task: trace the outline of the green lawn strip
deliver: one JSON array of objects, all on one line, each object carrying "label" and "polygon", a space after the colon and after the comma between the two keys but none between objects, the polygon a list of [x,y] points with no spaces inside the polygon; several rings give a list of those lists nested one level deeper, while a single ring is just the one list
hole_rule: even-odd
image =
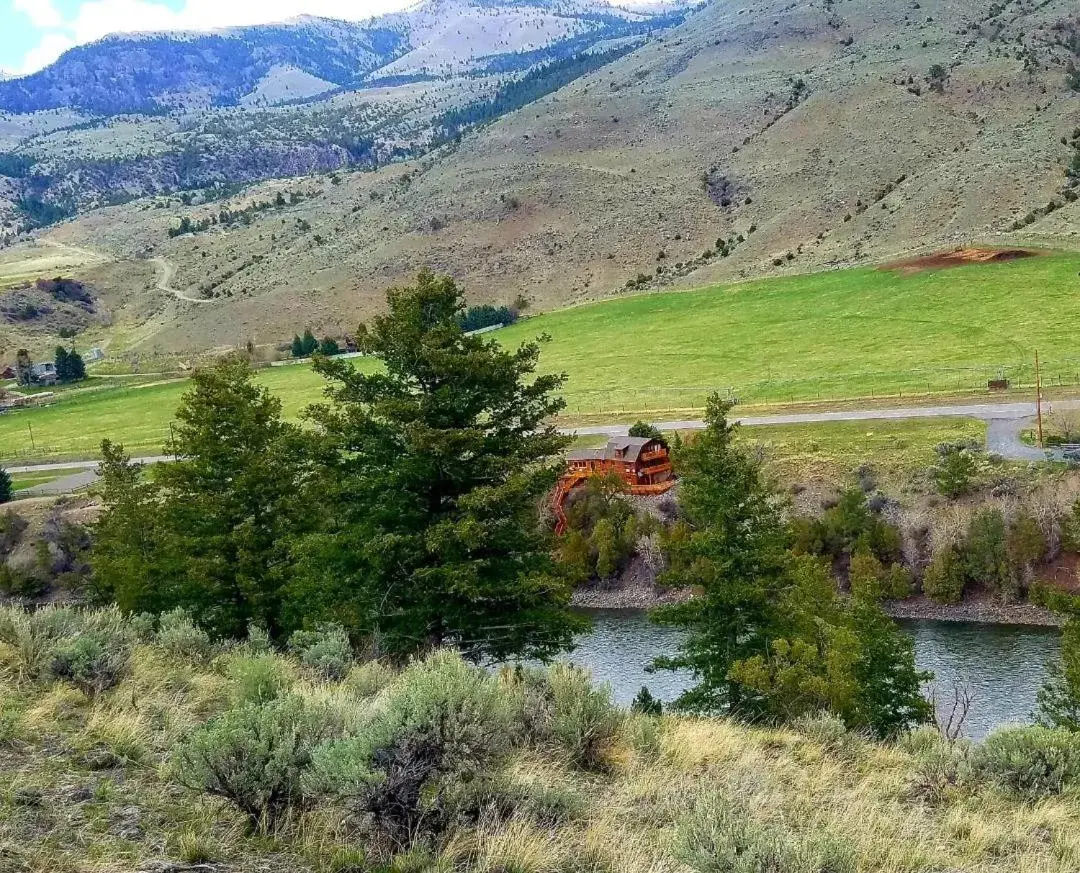
[{"label": "green lawn strip", "polygon": [[84,472],[84,468],[73,468],[69,469],[52,470],[33,473],[11,474],[13,489],[17,491],[32,488],[52,482],[64,477]]},{"label": "green lawn strip", "polygon": [[1034,349],[1040,350],[1048,385],[1080,381],[1080,369],[1072,329],[1080,283],[1080,254],[1072,253],[906,274],[871,267],[752,282],[734,286],[640,295],[558,311],[528,319],[494,335],[509,346],[544,333],[551,335],[540,361],[544,370],[569,374],[566,393],[570,415],[701,407],[709,391],[730,389],[743,402],[776,402],[985,389],[987,380],[1003,374],[1015,381],[1030,380]]}]

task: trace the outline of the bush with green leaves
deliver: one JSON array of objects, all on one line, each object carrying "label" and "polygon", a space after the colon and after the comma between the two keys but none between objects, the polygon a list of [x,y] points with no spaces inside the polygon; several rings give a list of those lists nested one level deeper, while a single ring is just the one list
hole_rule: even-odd
[{"label": "bush with green leaves", "polygon": [[923,592],[931,599],[942,604],[954,604],[961,601],[965,584],[965,566],[961,555],[954,545],[944,545],[935,551],[925,571],[923,581]]},{"label": "bush with green leaves", "polygon": [[175,779],[186,787],[226,799],[247,816],[251,826],[268,831],[289,808],[302,800],[301,777],[311,763],[312,750],[337,732],[336,722],[325,708],[314,705],[297,696],[287,695],[262,704],[250,703],[226,711],[196,730],[174,750],[170,767]]},{"label": "bush with green leaves", "polygon": [[965,572],[969,583],[983,586],[1007,600],[1014,599],[1014,591],[1010,582],[1012,578],[1006,555],[1006,523],[1002,511],[996,507],[982,507],[971,516],[963,549]]},{"label": "bush with green leaves", "polygon": [[59,680],[69,681],[88,693],[98,693],[116,685],[127,674],[136,637],[117,608],[98,609],[49,606],[32,612],[16,607],[6,607],[0,610],[0,640],[11,648],[5,671],[13,681],[43,683]]},{"label": "bush with green leaves", "polygon": [[872,601],[880,600],[883,596],[883,583],[885,571],[881,561],[867,548],[861,548],[852,556],[849,566],[849,583],[852,596]]},{"label": "bush with green leaves", "polygon": [[975,749],[972,763],[976,773],[1010,791],[1030,799],[1035,799],[1058,794],[1080,783],[1080,734],[1065,730],[1040,726],[1027,726],[1003,729],[994,732]]},{"label": "bush with green leaves", "polygon": [[423,832],[441,833],[465,811],[476,808],[511,752],[512,711],[507,697],[488,673],[465,662],[457,653],[443,650],[409,666],[389,689],[361,731],[353,736],[327,743],[314,751],[312,768],[305,780],[307,793],[347,800],[356,812],[372,821],[376,837],[404,847]]},{"label": "bush with green leaves", "polygon": [[913,582],[911,572],[900,563],[893,563],[885,573],[882,583],[882,593],[885,598],[897,600],[904,599],[910,596],[912,592]]},{"label": "bush with green leaves", "polygon": [[286,663],[274,654],[250,654],[242,651],[229,657],[224,666],[225,675],[231,680],[234,698],[239,702],[261,704],[274,700],[288,690],[293,678]]},{"label": "bush with green leaves", "polygon": [[354,653],[347,631],[339,624],[319,624],[314,629],[297,631],[289,638],[289,649],[297,655],[301,663],[317,672],[327,679],[334,681],[340,681],[345,678],[354,661]]},{"label": "bush with green leaves", "polygon": [[638,714],[654,716],[662,715],[663,709],[662,701],[654,697],[649,688],[643,685],[634,699],[631,705],[631,711]]},{"label": "bush with green leaves", "polygon": [[851,488],[842,493],[836,504],[825,511],[820,518],[795,518],[792,523],[793,550],[798,554],[822,555],[838,559],[861,552],[867,552],[886,564],[900,560],[902,547],[902,537],[899,530],[871,508],[864,491],[860,488]]},{"label": "bush with green leaves", "polygon": [[546,670],[535,668],[518,668],[503,675],[507,685],[517,700],[526,740],[559,752],[570,764],[587,769],[600,769],[606,764],[608,751],[619,733],[624,715],[613,702],[610,687],[595,686],[588,671],[571,664],[557,663]]},{"label": "bush with green leaves", "polygon": [[977,477],[978,469],[974,453],[976,448],[967,444],[946,443],[938,446],[936,450],[939,456],[939,463],[933,470],[933,478],[940,493],[952,499],[967,493],[973,488]]},{"label": "bush with green leaves", "polygon": [[190,613],[181,607],[160,615],[155,641],[170,654],[190,660],[201,660],[211,657],[214,647],[207,633],[195,623]]}]

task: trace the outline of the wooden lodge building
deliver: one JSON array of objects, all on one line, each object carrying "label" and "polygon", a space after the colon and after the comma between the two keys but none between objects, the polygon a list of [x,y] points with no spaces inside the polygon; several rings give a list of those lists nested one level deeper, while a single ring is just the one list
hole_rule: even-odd
[{"label": "wooden lodge building", "polygon": [[567,455],[568,466],[567,475],[581,478],[597,474],[617,473],[632,489],[664,485],[672,479],[672,469],[668,447],[662,442],[654,438],[612,437],[605,447],[573,451]]}]

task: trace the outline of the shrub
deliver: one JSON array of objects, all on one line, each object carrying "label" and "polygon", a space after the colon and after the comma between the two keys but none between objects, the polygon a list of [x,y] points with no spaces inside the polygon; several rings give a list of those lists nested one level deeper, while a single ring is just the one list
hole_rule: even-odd
[{"label": "shrub", "polygon": [[640,714],[654,716],[658,716],[662,714],[663,708],[662,702],[654,697],[648,687],[643,685],[631,704],[631,711]]},{"label": "shrub", "polygon": [[995,731],[974,751],[973,764],[976,772],[1007,790],[1031,799],[1055,795],[1080,782],[1080,735],[1064,730],[1037,726],[1011,728]]},{"label": "shrub", "polygon": [[312,750],[333,733],[332,721],[324,708],[307,705],[301,697],[287,696],[262,704],[247,704],[225,712],[198,729],[175,750],[171,766],[175,779],[187,787],[227,799],[248,817],[253,826],[267,831],[289,807],[301,799],[301,775],[310,764]]},{"label": "shrub", "polygon": [[883,595],[883,580],[885,573],[883,566],[876,556],[868,549],[860,548],[852,557],[849,567],[849,582],[852,595],[869,601],[879,601]]},{"label": "shrub", "polygon": [[940,460],[933,472],[935,483],[940,493],[951,498],[956,498],[968,492],[973,486],[977,471],[977,465],[969,447],[951,444],[944,444],[937,447]]},{"label": "shrub", "polygon": [[117,609],[89,610],[50,606],[32,613],[18,607],[8,607],[0,611],[0,641],[10,647],[6,670],[14,681],[46,683],[57,680],[70,681],[88,693],[98,693],[118,683],[128,671],[135,636]]},{"label": "shrub", "polygon": [[235,699],[240,703],[263,704],[278,698],[291,685],[291,678],[288,674],[282,661],[274,655],[264,654],[262,655],[239,655],[232,657],[226,662],[225,674],[232,681]]},{"label": "shrub", "polygon": [[970,521],[964,548],[964,560],[967,579],[974,584],[982,584],[1008,600],[1013,592],[1009,581],[1011,577],[1006,560],[1006,528],[1003,514],[998,508],[984,507],[975,512]]},{"label": "shrub", "polygon": [[342,626],[335,624],[320,624],[313,630],[301,630],[294,633],[289,640],[289,647],[299,658],[304,665],[316,671],[329,680],[339,681],[345,678],[354,660],[353,650],[347,633]]},{"label": "shrub", "polygon": [[441,832],[464,810],[478,803],[493,773],[504,764],[510,752],[511,720],[509,704],[494,680],[479,668],[471,667],[457,653],[442,651],[410,666],[389,690],[384,703],[357,736],[327,743],[315,751],[312,770],[306,782],[309,793],[340,797],[352,802],[357,812],[370,816],[378,835],[405,847],[422,831]]},{"label": "shrub", "polygon": [[606,763],[608,751],[619,731],[623,716],[612,700],[610,688],[593,686],[589,672],[571,664],[559,663],[546,671],[534,669],[517,669],[505,675],[519,700],[523,727],[527,738],[533,742],[560,751],[571,764],[587,769],[598,769]]},{"label": "shrub", "polygon": [[344,687],[353,694],[362,697],[370,697],[377,694],[393,682],[396,674],[392,668],[379,661],[370,661],[360,664],[355,664],[350,670],[344,681]]},{"label": "shrub", "polygon": [[885,574],[882,583],[882,594],[887,599],[905,599],[911,595],[913,582],[911,572],[900,563],[893,563]]},{"label": "shrub", "polygon": [[931,599],[940,603],[951,604],[958,603],[962,597],[965,579],[963,562],[957,549],[951,545],[946,545],[935,551],[925,572],[923,580],[923,591]]},{"label": "shrub", "polygon": [[195,624],[189,612],[182,608],[176,608],[170,612],[161,614],[156,639],[157,643],[170,654],[190,660],[199,660],[209,658],[213,651],[213,646],[207,633]]}]

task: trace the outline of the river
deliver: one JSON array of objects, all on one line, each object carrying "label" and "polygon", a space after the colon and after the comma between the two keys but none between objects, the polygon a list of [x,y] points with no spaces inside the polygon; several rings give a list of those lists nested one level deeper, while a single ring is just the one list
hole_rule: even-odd
[{"label": "river", "polygon": [[[934,672],[939,700],[951,699],[954,680],[966,684],[974,697],[964,728],[966,735],[978,740],[998,725],[1030,722],[1038,690],[1046,676],[1046,662],[1059,656],[1060,636],[1056,629],[1025,626],[1009,626],[928,621],[900,621],[901,627],[913,636],[918,667]],[[617,702],[627,706],[643,685],[648,686],[653,695],[668,703],[691,683],[689,675],[664,671],[648,672],[645,667],[654,656],[675,652],[682,632],[652,625],[644,612],[624,610],[588,610],[594,622],[592,630],[581,637],[569,659],[590,669],[597,681],[610,684]]]}]

